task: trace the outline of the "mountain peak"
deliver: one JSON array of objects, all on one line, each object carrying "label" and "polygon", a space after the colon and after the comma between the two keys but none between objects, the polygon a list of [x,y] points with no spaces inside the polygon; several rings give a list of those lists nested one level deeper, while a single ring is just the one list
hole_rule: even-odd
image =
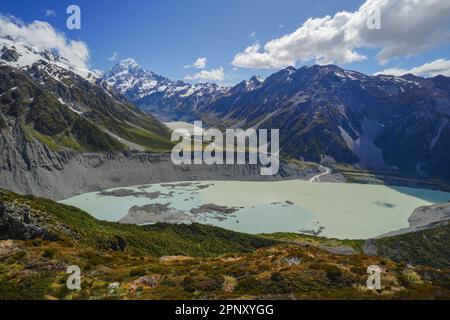
[{"label": "mountain peak", "polygon": [[122,59],[118,64],[121,66],[126,67],[131,67],[135,68],[136,67],[140,67],[138,63],[132,58]]},{"label": "mountain peak", "polygon": [[200,83],[192,85],[179,80],[175,81],[157,74],[151,71],[147,71],[140,66],[134,59],[130,58],[119,61],[112,69],[104,74],[103,78],[109,86],[115,89],[131,101],[136,101],[153,95],[160,96],[166,100],[173,100],[174,105],[179,104],[179,101],[193,97],[195,101],[206,100],[209,96],[213,97],[225,90],[216,85],[208,83]]},{"label": "mountain peak", "polygon": [[35,65],[42,67],[46,66],[50,68],[49,72],[52,73],[57,72],[57,70],[65,70],[74,73],[91,82],[95,81],[97,77],[97,72],[89,69],[84,65],[76,64],[64,57],[55,49],[39,49],[21,40],[17,40],[10,36],[0,36],[0,65],[7,65],[14,68],[25,69],[31,68]]},{"label": "mountain peak", "polygon": [[283,71],[288,73],[291,74],[296,72],[298,70],[292,66],[289,66],[284,69],[283,70]]},{"label": "mountain peak", "polygon": [[264,82],[264,78],[260,76],[254,76],[248,80],[252,83],[256,83],[259,84],[263,82]]}]

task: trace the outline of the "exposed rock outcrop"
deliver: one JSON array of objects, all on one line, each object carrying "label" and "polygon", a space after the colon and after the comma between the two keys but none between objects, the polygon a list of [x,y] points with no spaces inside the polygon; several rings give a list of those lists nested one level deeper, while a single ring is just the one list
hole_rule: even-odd
[{"label": "exposed rock outcrop", "polygon": [[428,229],[433,228],[447,224],[450,220],[450,203],[443,204],[428,206],[421,207],[415,210],[408,220],[410,225],[408,228],[398,230],[390,232],[386,234],[380,236],[377,238],[383,238],[395,236],[408,233],[415,232]]},{"label": "exposed rock outcrop", "polygon": [[125,224],[136,224],[141,225],[145,224],[166,223],[178,224],[183,223],[190,223],[194,222],[193,216],[191,216],[181,211],[171,208],[169,204],[149,204],[151,205],[139,206],[134,206],[130,209],[128,214],[122,219],[118,222]]},{"label": "exposed rock outcrop", "polygon": [[0,203],[0,240],[32,240],[36,238],[41,238],[45,240],[53,241],[57,238],[48,230],[40,226],[40,223],[36,216],[32,215],[29,207],[5,203]]}]

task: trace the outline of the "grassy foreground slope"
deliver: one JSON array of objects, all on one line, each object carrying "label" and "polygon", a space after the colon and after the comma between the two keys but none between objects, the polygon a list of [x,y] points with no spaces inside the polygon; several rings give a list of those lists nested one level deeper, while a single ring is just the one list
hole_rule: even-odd
[{"label": "grassy foreground slope", "polygon": [[[143,226],[129,225],[99,221],[88,214],[76,208],[59,204],[50,200],[17,195],[0,189],[0,211],[2,207],[19,213],[18,219],[21,219],[20,215],[28,215],[28,225],[34,225],[41,229],[39,234],[33,236],[30,231],[21,233],[17,233],[8,237],[23,240],[31,240],[38,237],[67,246],[82,249],[118,251],[125,251],[130,254],[139,255],[150,255],[158,257],[166,255],[209,256],[233,252],[251,252],[260,247],[273,245],[274,241],[258,237],[233,232],[199,224],[183,225],[160,224],[152,226]],[[19,230],[17,221],[9,224]]]},{"label": "grassy foreground slope", "polygon": [[376,250],[376,254],[386,257],[395,261],[406,261],[416,265],[428,265],[437,268],[450,268],[450,223],[443,225],[435,228],[413,233],[404,234],[398,236],[371,240],[372,244]]},{"label": "grassy foreground slope", "polygon": [[[203,225],[159,225],[142,227],[103,222],[98,221],[82,211],[47,200],[21,196],[2,190],[0,194],[0,299],[229,299],[268,299],[273,298],[296,299],[403,299],[413,298],[434,299],[450,299],[450,271],[423,267],[408,268],[405,263],[398,263],[384,258],[367,256],[356,251],[350,255],[336,254],[315,244],[327,242],[323,239],[310,239],[306,242],[288,235],[276,235],[271,238],[247,235]],[[366,289],[367,269],[371,264],[383,267],[382,290],[377,292]],[[81,291],[71,291],[66,288],[67,268],[71,265],[78,265],[82,271]],[[360,242],[342,244],[359,249]]]}]

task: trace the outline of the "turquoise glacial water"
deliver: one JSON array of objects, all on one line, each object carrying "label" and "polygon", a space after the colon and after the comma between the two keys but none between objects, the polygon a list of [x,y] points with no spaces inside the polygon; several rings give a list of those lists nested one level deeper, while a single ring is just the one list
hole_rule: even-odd
[{"label": "turquoise glacial water", "polygon": [[99,220],[118,221],[127,215],[131,207],[152,204],[168,204],[172,208],[189,213],[191,209],[207,204],[240,208],[237,212],[227,215],[225,219],[217,219],[217,213],[213,213],[194,216],[197,222],[213,225],[236,231],[255,234],[281,232],[316,232],[323,236],[344,239],[362,239],[376,236],[398,229],[408,227],[408,218],[417,207],[450,201],[450,193],[432,190],[372,185],[324,183],[312,183],[300,180],[274,182],[250,182],[220,181],[167,184],[157,184],[127,188],[117,188],[140,192],[159,193],[156,199],[133,195],[122,197],[102,195],[98,192],[84,194],[61,202],[84,210]]}]

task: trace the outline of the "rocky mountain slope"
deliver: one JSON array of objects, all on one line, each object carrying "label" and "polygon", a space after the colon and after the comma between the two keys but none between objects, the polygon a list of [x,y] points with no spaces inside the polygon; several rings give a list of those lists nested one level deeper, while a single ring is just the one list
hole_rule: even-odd
[{"label": "rocky mountain slope", "polygon": [[127,151],[123,152],[98,152],[94,153],[70,151],[56,151],[39,142],[30,143],[22,139],[15,139],[10,136],[0,136],[0,186],[21,194],[30,194],[60,200],[84,193],[102,190],[111,188],[163,182],[213,180],[260,180],[267,179],[276,180],[293,178],[308,178],[317,174],[319,170],[314,168],[297,168],[282,162],[277,176],[271,177],[261,177],[259,165],[217,165],[175,166],[172,162],[169,154],[159,154]]},{"label": "rocky mountain slope", "polygon": [[450,146],[450,78],[440,76],[428,79],[411,76],[398,77],[384,76],[371,77],[334,66],[314,66],[297,69],[288,68],[271,76],[255,89],[248,92],[228,95],[220,98],[201,111],[210,121],[224,119],[229,126],[268,128],[280,128],[281,144],[284,153],[295,157],[318,162],[328,158],[341,163],[359,164],[368,168],[397,169],[404,172],[450,177],[450,166],[448,162]]},{"label": "rocky mountain slope", "polygon": [[67,149],[81,151],[143,150],[162,151],[170,150],[172,144],[169,140],[170,132],[162,123],[128,103],[118,100],[107,91],[95,74],[71,68],[70,62],[52,52],[46,51],[39,51],[22,43],[9,38],[0,38],[0,128],[3,141],[15,140],[38,141],[55,150]]},{"label": "rocky mountain slope", "polygon": [[[424,266],[407,267],[405,263],[397,263],[384,258],[355,253],[336,254],[313,243],[331,241],[296,235],[296,242],[287,242],[277,236],[253,236],[202,225],[169,225],[161,224],[143,227],[98,221],[80,210],[42,199],[20,196],[0,189],[0,299],[209,299],[428,299],[446,299],[450,298],[448,270],[439,270]],[[382,266],[382,288],[379,292],[366,289],[367,269],[370,264]],[[82,272],[81,291],[68,291],[66,284],[68,277],[67,266],[78,265]]]},{"label": "rocky mountain slope", "polygon": [[[450,179],[449,151],[450,147],[450,78],[439,76],[427,79],[410,75],[400,77],[388,76],[368,76],[355,71],[345,70],[333,65],[304,67],[297,69],[290,67],[280,71],[263,80],[255,77],[226,90],[218,91],[211,95],[202,94],[206,99],[201,103],[183,99],[184,93],[178,94],[176,90],[159,94],[152,91],[145,98],[146,93],[139,81],[139,74],[144,71],[135,65],[139,72],[133,72],[133,83],[139,83],[124,92],[140,91],[139,97],[128,95],[129,99],[146,109],[145,99],[151,100],[151,111],[170,120],[193,119],[202,120],[211,126],[222,128],[280,128],[282,153],[289,156],[315,162],[328,161],[357,165],[371,169],[397,170],[422,176],[436,176]],[[177,112],[166,113],[165,105],[170,96],[170,101],[177,100]],[[121,86],[110,80],[110,85],[121,90]]]}]

